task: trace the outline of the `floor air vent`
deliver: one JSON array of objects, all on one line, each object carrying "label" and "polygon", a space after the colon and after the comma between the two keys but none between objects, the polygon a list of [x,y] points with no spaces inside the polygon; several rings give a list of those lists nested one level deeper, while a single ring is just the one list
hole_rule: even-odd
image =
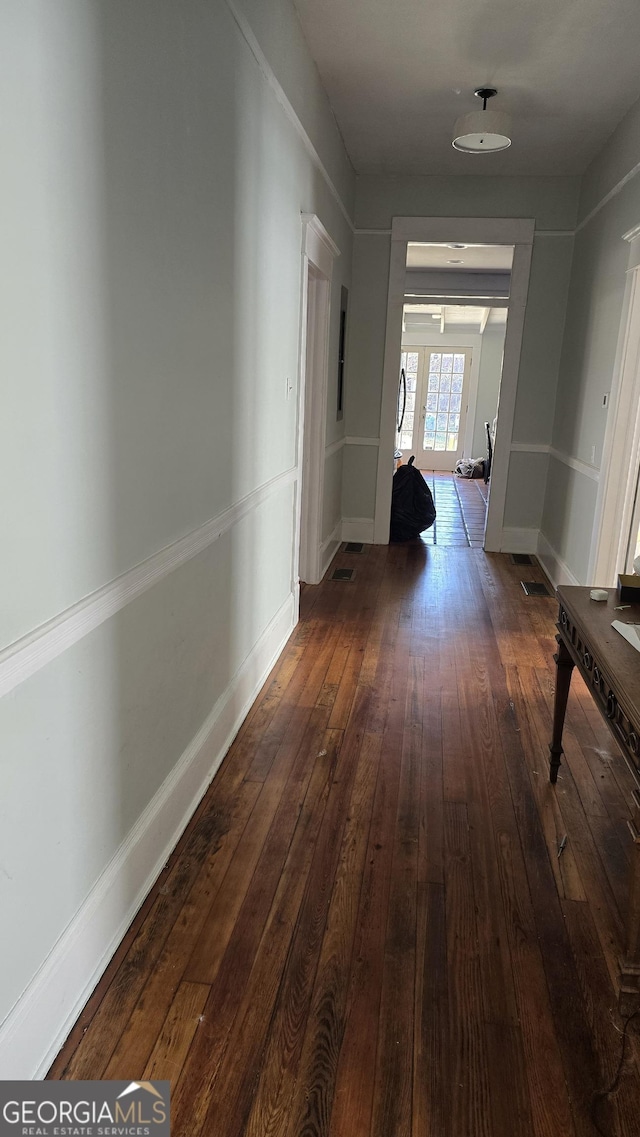
[{"label": "floor air vent", "polygon": [[330,579],[333,581],[354,581],[355,570],[346,568],[335,569]]},{"label": "floor air vent", "polygon": [[364,546],[362,542],[347,542],[345,546],[345,552],[350,553],[362,553]]},{"label": "floor air vent", "polygon": [[527,596],[549,597],[550,594],[545,584],[537,582],[521,581],[522,588]]},{"label": "floor air vent", "polygon": [[511,560],[514,565],[531,565],[534,563],[530,555],[525,553],[516,553],[511,555]]}]

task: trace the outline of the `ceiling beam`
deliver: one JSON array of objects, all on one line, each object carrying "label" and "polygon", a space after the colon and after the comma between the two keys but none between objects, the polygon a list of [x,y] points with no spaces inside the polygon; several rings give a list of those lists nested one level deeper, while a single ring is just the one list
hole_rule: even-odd
[{"label": "ceiling beam", "polygon": [[450,306],[474,306],[484,308],[488,306],[498,308],[507,308],[510,301],[506,298],[490,296],[477,297],[471,296],[456,296],[437,294],[415,293],[405,293],[404,302],[409,305],[439,305],[446,304]]},{"label": "ceiling beam", "polygon": [[495,295],[508,298],[510,289],[510,274],[486,272],[479,273],[414,270],[407,270],[405,278],[405,292],[438,292],[442,294],[455,295],[461,294],[482,296]]}]

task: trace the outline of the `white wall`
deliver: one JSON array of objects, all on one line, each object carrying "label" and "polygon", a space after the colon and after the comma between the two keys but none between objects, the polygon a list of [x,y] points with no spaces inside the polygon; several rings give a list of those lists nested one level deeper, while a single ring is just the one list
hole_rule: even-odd
[{"label": "white wall", "polygon": [[[3,255],[2,414],[3,550],[0,568],[0,759],[3,790],[0,823],[0,1077],[40,1076],[171,847],[296,617],[292,576],[301,267],[301,212],[317,213],[340,249],[332,301],[330,358],[336,365],[340,284],[349,281],[352,233],[345,218],[353,178],[289,0],[245,5],[255,36],[242,10],[220,0],[6,0],[0,14],[3,180]],[[344,430],[335,420],[335,380],[330,373],[328,441]],[[340,501],[339,473],[328,466],[329,515]],[[282,66],[285,93],[269,66]]]},{"label": "white wall", "polygon": [[345,446],[342,509],[345,518],[367,518],[373,528],[378,453],[376,441],[379,437],[388,280],[390,238],[384,233],[379,236],[355,238],[352,272],[349,324],[349,360],[345,388],[345,412],[344,419],[346,436],[371,439],[370,445],[349,445]]},{"label": "white wall", "polygon": [[[550,447],[572,250],[579,185],[577,178],[421,177],[360,175],[357,180],[351,335],[352,352],[348,381],[346,417],[346,436],[379,436],[382,381],[388,293],[391,221],[394,216],[534,217],[536,224],[531,272],[520,363],[513,438],[523,446]],[[541,519],[546,489],[546,464],[535,463],[539,477],[531,485],[527,465],[516,459],[510,465],[505,525],[522,529],[524,517]],[[358,503],[374,511],[376,466],[365,448],[346,446],[345,461],[351,478],[343,493],[343,512],[347,518]]]},{"label": "white wall", "polygon": [[562,579],[583,583],[601,583],[587,580],[590,551],[595,535],[593,531],[607,417],[612,413],[612,401],[605,410],[602,397],[612,389],[623,310],[629,246],[622,236],[640,222],[640,103],[635,104],[587,171],[582,185],[555,412],[552,459],[553,478],[549,479],[542,522],[543,536]]},{"label": "white wall", "polygon": [[473,434],[472,452],[474,456],[484,456],[487,448],[485,422],[492,423],[497,414],[506,324],[493,327],[489,325],[482,336],[477,400]]}]

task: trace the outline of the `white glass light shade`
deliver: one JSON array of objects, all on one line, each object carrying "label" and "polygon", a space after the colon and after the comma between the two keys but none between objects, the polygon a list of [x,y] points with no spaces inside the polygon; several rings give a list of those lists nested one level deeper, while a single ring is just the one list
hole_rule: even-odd
[{"label": "white glass light shade", "polygon": [[454,148],[465,152],[474,153],[503,150],[511,146],[510,129],[510,119],[507,114],[486,109],[470,112],[460,117],[455,123],[453,143]]}]

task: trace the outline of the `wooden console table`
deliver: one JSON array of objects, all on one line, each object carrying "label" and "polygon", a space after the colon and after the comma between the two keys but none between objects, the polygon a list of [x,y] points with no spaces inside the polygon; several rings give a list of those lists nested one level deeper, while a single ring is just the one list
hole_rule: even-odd
[{"label": "wooden console table", "polygon": [[550,746],[550,781],[555,784],[562,753],[562,733],[573,667],[577,666],[636,780],[632,801],[633,817],[629,825],[634,844],[627,913],[625,954],[619,960],[621,979],[619,998],[621,1013],[628,1014],[640,1008],[640,654],[611,625],[613,620],[640,624],[640,602],[620,611],[614,610],[621,603],[615,589],[609,589],[607,603],[590,600],[588,587],[561,586],[558,590],[559,610],[556,663],[557,673],[552,740]]}]

